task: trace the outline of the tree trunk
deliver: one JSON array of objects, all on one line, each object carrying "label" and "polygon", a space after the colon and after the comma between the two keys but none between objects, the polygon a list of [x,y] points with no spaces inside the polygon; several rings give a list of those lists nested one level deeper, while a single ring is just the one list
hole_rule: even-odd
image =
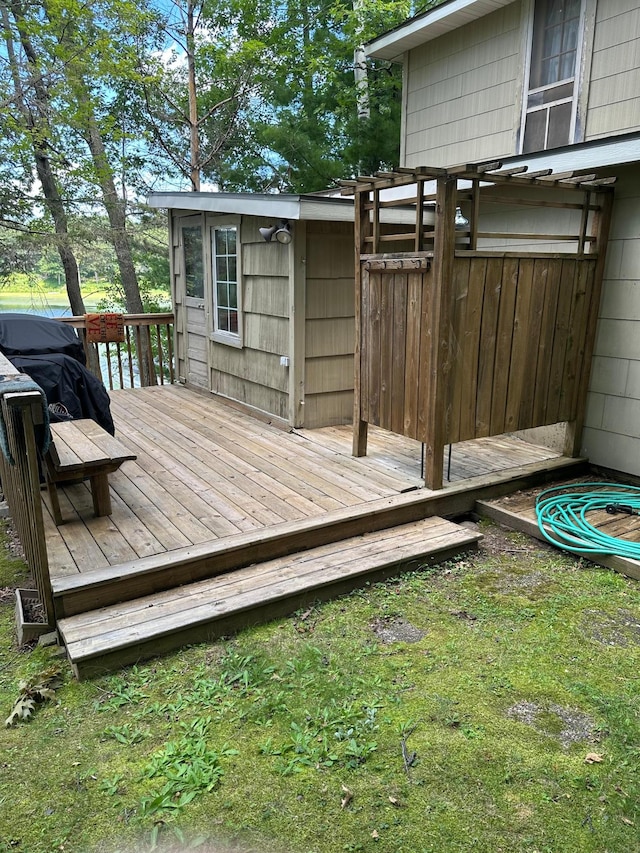
[{"label": "tree trunk", "polygon": [[25,129],[30,138],[38,177],[41,183],[46,205],[54,223],[57,249],[63,266],[67,293],[71,310],[74,315],[84,315],[85,308],[81,293],[78,266],[69,236],[67,217],[60,191],[47,151],[47,145],[51,135],[48,120],[46,116],[50,103],[49,93],[44,84],[39,68],[38,58],[25,26],[23,12],[19,3],[13,2],[11,8],[22,46],[29,64],[30,72],[29,85],[33,86],[36,93],[36,104],[26,104],[19,67],[12,39],[8,11],[4,3],[0,5],[0,13],[5,34],[5,41],[16,97],[16,102],[22,117]]},{"label": "tree trunk", "polygon": [[187,0],[187,12],[185,33],[188,70],[188,91],[189,113],[190,145],[190,177],[192,191],[200,191],[200,173],[201,169],[200,156],[200,147],[195,62],[195,39],[194,0]]},{"label": "tree trunk", "polygon": [[[127,312],[132,314],[145,313],[141,297],[128,234],[126,230],[126,213],[125,202],[119,198],[116,187],[112,168],[107,156],[102,136],[89,95],[81,78],[77,78],[77,95],[86,117],[86,124],[82,131],[90,151],[102,193],[103,199],[110,225],[109,235],[115,251]],[[146,386],[156,384],[156,379],[151,352],[150,340],[143,333],[140,337],[140,350],[138,354],[138,363],[141,385]]]}]

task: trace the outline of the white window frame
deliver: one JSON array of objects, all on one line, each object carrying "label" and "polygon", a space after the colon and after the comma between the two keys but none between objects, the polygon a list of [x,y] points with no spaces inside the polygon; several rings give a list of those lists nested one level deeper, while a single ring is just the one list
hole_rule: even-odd
[{"label": "white window frame", "polygon": [[[552,107],[571,102],[572,106],[568,140],[566,144],[574,144],[582,141],[583,130],[578,126],[578,110],[583,72],[583,56],[585,32],[586,5],[585,0],[580,0],[581,4],[575,65],[575,72],[573,77],[548,85],[531,89],[529,86],[531,74],[531,66],[534,43],[534,25],[536,0],[530,0],[529,5],[527,47],[526,60],[524,72],[523,94],[518,153],[524,154],[526,121],[529,114],[538,111],[547,110],[547,118],[545,136],[547,141],[549,127],[548,116]],[[560,87],[569,83],[573,83],[573,91],[571,97],[565,97],[538,107],[528,108],[528,100],[531,95],[550,89]],[[551,150],[546,147],[541,150]]]},{"label": "white window frame", "polygon": [[[240,217],[224,217],[215,221],[209,228],[209,255],[211,267],[211,285],[209,297],[211,304],[211,328],[210,339],[216,342],[239,348],[243,348],[243,291],[242,268],[241,221]],[[234,333],[218,329],[217,278],[215,243],[216,231],[230,228],[234,228],[236,232],[236,275],[238,332]]]}]

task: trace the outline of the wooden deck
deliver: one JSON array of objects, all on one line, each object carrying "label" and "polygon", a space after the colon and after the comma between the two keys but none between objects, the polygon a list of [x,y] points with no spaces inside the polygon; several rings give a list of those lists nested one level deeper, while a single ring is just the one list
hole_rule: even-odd
[{"label": "wooden deck", "polygon": [[[333,511],[352,508],[420,489],[422,494],[436,494],[422,488],[420,443],[378,430],[372,430],[367,458],[352,458],[350,426],[287,432],[216,400],[173,386],[110,392],[117,438],[138,457],[110,476],[113,515],[108,518],[95,518],[88,483],[78,483],[59,490],[65,524],[55,527],[48,502],[45,520],[52,578],[74,575],[290,522],[320,517]],[[463,443],[453,447],[449,489],[462,481],[558,459],[557,453],[518,440],[501,437]]]},{"label": "wooden deck", "polygon": [[[77,674],[92,674],[191,640],[247,623],[246,607],[226,605],[224,619],[213,616],[220,594],[215,584],[208,591],[208,606],[193,611],[193,625],[173,598],[194,602],[194,585],[271,560],[274,576],[265,587],[274,598],[251,607],[252,616],[292,611],[306,596],[323,597],[363,582],[359,568],[349,569],[350,538],[378,534],[369,547],[374,557],[364,570],[375,577],[397,563],[397,548],[387,551],[382,563],[374,556],[385,551],[386,531],[436,516],[452,517],[472,510],[476,500],[505,494],[533,483],[545,483],[583,464],[513,437],[485,438],[453,446],[450,482],[439,492],[423,488],[420,443],[372,428],[367,457],[352,457],[350,426],[306,431],[286,430],[214,398],[174,386],[111,391],[112,408],[118,440],[136,456],[109,477],[113,513],[108,517],[95,517],[89,487],[84,481],[58,489],[64,524],[56,527],[44,492],[46,534],[56,616]],[[431,554],[448,555],[474,545],[478,537],[460,537],[456,526],[439,518],[433,522],[449,525],[442,541],[437,536],[432,551],[424,543],[430,537],[411,533],[414,543],[403,559],[429,561]],[[335,543],[331,565],[337,576],[317,574],[302,589],[297,580],[301,563],[324,566],[322,548]],[[158,605],[171,600],[166,625],[149,634],[145,608]],[[92,640],[88,624],[119,625],[123,621],[131,623],[126,641],[121,629]],[[282,592],[282,560],[291,555],[288,579]],[[121,602],[131,602],[124,617]]]}]

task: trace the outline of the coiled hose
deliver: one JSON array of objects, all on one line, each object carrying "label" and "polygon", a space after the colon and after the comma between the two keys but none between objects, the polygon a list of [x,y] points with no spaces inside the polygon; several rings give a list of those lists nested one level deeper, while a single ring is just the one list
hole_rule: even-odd
[{"label": "coiled hose", "polygon": [[640,543],[608,535],[591,524],[586,518],[587,513],[603,510],[611,514],[622,513],[630,515],[640,515],[640,488],[601,482],[589,482],[578,485],[579,491],[567,491],[567,486],[555,486],[541,492],[537,497],[535,509],[539,528],[546,539],[555,546],[574,553],[587,555],[591,554],[614,555],[640,560]]}]

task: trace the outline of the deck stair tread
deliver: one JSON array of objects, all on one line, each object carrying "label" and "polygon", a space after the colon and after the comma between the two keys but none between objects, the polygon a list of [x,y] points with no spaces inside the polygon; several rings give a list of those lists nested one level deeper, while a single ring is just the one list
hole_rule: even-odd
[{"label": "deck stair tread", "polygon": [[324,598],[354,588],[373,576],[397,565],[439,561],[476,546],[481,534],[435,516],[419,521],[346,539],[239,569],[207,579],[60,619],[57,625],[77,676],[92,675],[191,642],[229,633],[235,622],[240,627],[293,611],[306,596],[310,600]]}]

